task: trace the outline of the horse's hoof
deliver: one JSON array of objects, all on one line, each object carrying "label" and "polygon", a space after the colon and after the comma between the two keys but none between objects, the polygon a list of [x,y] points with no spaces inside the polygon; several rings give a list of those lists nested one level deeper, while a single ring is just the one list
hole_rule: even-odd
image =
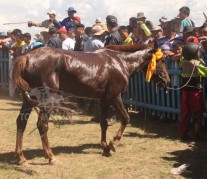
[{"label": "horse's hoof", "polygon": [[113,140],[112,142],[111,140],[108,146],[110,149],[111,150],[114,152],[116,152],[116,148],[115,148]]},{"label": "horse's hoof", "polygon": [[22,167],[27,167],[28,165],[27,161],[25,160],[23,161],[18,161],[18,165]]},{"label": "horse's hoof", "polygon": [[102,154],[102,156],[107,157],[111,157],[112,156],[110,152],[105,152],[105,150]]},{"label": "horse's hoof", "polygon": [[55,158],[51,158],[53,159],[49,159],[49,164],[52,165],[56,165],[58,162],[59,161]]}]

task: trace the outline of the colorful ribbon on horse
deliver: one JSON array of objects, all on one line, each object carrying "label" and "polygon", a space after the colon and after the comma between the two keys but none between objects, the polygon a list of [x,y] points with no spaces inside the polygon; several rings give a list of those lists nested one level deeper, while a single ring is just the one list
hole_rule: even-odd
[{"label": "colorful ribbon on horse", "polygon": [[162,49],[158,49],[156,53],[152,55],[152,58],[148,66],[146,76],[146,81],[149,82],[150,82],[152,76],[156,68],[156,61],[162,58],[163,54],[161,50]]}]

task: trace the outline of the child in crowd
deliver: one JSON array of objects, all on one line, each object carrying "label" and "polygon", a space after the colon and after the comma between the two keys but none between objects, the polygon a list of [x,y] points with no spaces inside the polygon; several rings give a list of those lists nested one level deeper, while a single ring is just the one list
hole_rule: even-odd
[{"label": "child in crowd", "polygon": [[123,41],[123,44],[133,44],[133,40],[132,39],[129,35],[127,26],[120,26],[118,29],[119,32],[121,37],[122,37]]},{"label": "child in crowd", "polygon": [[[181,43],[176,43],[178,44],[173,44],[173,54],[175,55],[171,56],[170,55],[170,60],[171,62],[174,61],[173,69],[178,69],[178,64],[180,60],[182,53],[183,44]],[[174,87],[177,87],[178,85],[178,75],[174,75]]]},{"label": "child in crowd", "polygon": [[204,62],[200,57],[199,44],[193,43],[189,43],[183,46],[182,57],[180,63],[182,82],[182,86],[183,86],[182,90],[181,101],[181,118],[179,130],[180,139],[185,140],[190,139],[189,133],[190,121],[192,115],[192,113],[195,121],[195,140],[199,139],[199,130],[203,114],[204,107],[203,102],[202,77],[206,77],[207,75],[207,67],[204,66]]}]

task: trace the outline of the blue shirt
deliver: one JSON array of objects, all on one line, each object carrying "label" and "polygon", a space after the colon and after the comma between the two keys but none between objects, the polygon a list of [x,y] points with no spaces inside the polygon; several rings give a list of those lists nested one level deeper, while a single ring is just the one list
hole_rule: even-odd
[{"label": "blue shirt", "polygon": [[65,18],[61,23],[60,21],[60,23],[63,28],[64,25],[67,30],[74,27],[74,24],[70,17]]}]

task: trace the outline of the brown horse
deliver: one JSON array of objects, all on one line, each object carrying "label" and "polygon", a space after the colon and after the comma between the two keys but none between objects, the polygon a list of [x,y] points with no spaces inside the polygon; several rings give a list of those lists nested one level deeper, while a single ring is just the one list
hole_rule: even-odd
[{"label": "brown horse", "polygon": [[[69,51],[44,47],[37,49],[17,58],[14,63],[13,68],[12,78],[14,86],[20,89],[23,93],[23,102],[21,110],[16,122],[17,122],[16,153],[19,165],[27,161],[22,152],[23,138],[23,134],[30,114],[33,106],[24,93],[36,87],[46,86],[52,89],[67,92],[79,97],[91,98],[100,100],[101,114],[100,127],[101,125],[101,145],[105,154],[110,154],[110,150],[115,151],[119,141],[122,136],[126,126],[129,122],[130,118],[122,103],[121,94],[126,90],[129,83],[129,78],[135,73],[145,69],[151,59],[153,52],[147,45],[140,45],[138,46],[125,46],[127,47],[122,46],[120,49],[128,52],[115,51],[110,49],[102,49],[89,53]],[[49,163],[53,163],[55,161],[55,157],[50,147],[47,135],[48,127],[48,119],[50,115],[50,112],[40,109],[37,125],[41,138],[43,147],[45,153],[45,157],[49,159]],[[106,141],[106,133],[108,125],[107,118],[108,111],[110,106],[112,106],[121,114],[122,118],[121,125],[113,140],[108,145]],[[154,75],[154,80],[163,82],[165,86],[170,82],[169,77],[165,67],[165,63],[163,60],[159,60]],[[138,50],[137,52],[129,53],[130,49]]]}]

